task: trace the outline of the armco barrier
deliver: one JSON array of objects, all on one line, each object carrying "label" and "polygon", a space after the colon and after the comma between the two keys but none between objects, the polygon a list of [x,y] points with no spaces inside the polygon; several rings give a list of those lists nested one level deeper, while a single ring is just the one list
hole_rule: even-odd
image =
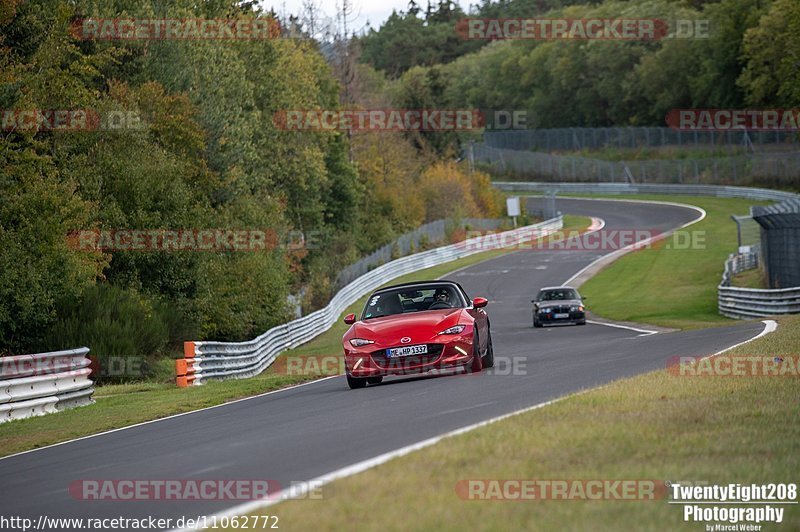
[{"label": "armco barrier", "polygon": [[758,254],[754,252],[731,254],[725,263],[725,268],[722,281],[718,287],[718,309],[720,314],[737,319],[748,319],[789,314],[800,313],[800,287],[780,289],[761,289],[745,288],[730,286],[732,276],[746,270],[756,268],[758,264]]},{"label": "armco barrier", "polygon": [[93,384],[89,377],[91,373],[90,361],[86,356],[90,349],[85,348],[45,353],[4,357],[0,358],[0,422],[46,414],[69,408],[92,403]]},{"label": "armco barrier", "polygon": [[777,201],[800,198],[800,195],[784,191],[751,187],[678,184],[639,184],[617,183],[562,183],[540,182],[494,182],[493,186],[503,191],[519,193],[538,193],[556,192],[563,195],[570,194],[603,194],[607,195],[628,194],[659,194],[746,198],[756,201],[772,200]]},{"label": "armco barrier", "polygon": [[[493,182],[495,187],[505,192],[539,194],[549,193],[570,194],[601,194],[605,195],[654,194],[707,196],[729,198],[742,198],[758,201],[774,201],[797,200],[800,195],[791,192],[751,187],[679,184],[590,183],[512,182]],[[794,313],[800,313],[800,287],[780,289],[757,289],[741,288],[729,286],[730,273],[739,271],[754,264],[755,257],[732,255],[726,264],[726,276],[718,287],[718,309],[720,313],[731,318],[746,319]],[[579,284],[593,272],[588,271],[572,284]],[[603,259],[614,260],[613,254],[609,254]]]},{"label": "armco barrier", "polygon": [[239,343],[225,342],[186,342],[184,346],[184,358],[176,361],[176,384],[181,387],[200,384],[209,379],[242,378],[255,376],[271,365],[280,352],[304,343],[329,329],[346,309],[360,298],[377,288],[403,275],[445,263],[483,251],[490,246],[497,247],[497,241],[507,248],[530,237],[531,233],[542,236],[563,228],[563,220],[560,216],[541,223],[493,235],[472,238],[462,242],[407,256],[384,264],[350,282],[336,294],[327,306],[303,317],[273,328],[253,340]]},{"label": "armco barrier", "polygon": [[800,313],[800,287],[781,289],[761,289],[743,288],[719,285],[718,290],[718,308],[720,313],[731,318],[747,319]]}]

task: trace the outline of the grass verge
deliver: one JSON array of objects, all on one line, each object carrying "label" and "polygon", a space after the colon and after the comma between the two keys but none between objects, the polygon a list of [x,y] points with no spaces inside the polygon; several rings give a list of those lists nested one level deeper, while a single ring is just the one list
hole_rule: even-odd
[{"label": "grass verge", "polygon": [[[201,386],[179,389],[174,384],[148,383],[103,386],[95,389],[96,404],[44,416],[13,421],[0,424],[0,457],[92,434],[220,404],[242,398],[260,394],[318,378],[324,375],[280,375],[271,368],[258,376],[248,379],[221,381],[210,381]],[[396,283],[441,277],[450,272],[509,252],[509,250],[496,250],[482,253],[413,273],[392,281]],[[286,353],[317,355],[323,354],[336,355],[341,352],[340,340],[347,327],[341,321],[332,328],[310,342]],[[584,230],[591,222],[585,217],[565,216],[564,223],[565,230]],[[365,303],[366,297],[352,306],[346,312],[359,312]]]},{"label": "grass verge", "polygon": [[744,199],[737,199],[657,195],[653,196],[626,196],[625,199],[643,199],[696,205],[708,213],[705,219],[681,231],[679,237],[667,238],[649,248],[627,254],[597,274],[581,287],[581,294],[588,296],[588,305],[595,314],[612,320],[631,321],[681,329],[688,329],[724,325],[733,321],[718,314],[717,305],[717,287],[721,279],[725,258],[737,247],[736,224],[729,218],[733,214],[747,214],[751,205],[764,204]]},{"label": "grass verge", "polygon": [[[355,527],[361,530],[466,530],[618,530],[632,527],[638,530],[701,529],[702,523],[683,523],[682,509],[663,500],[644,501],[578,500],[562,501],[518,501],[463,500],[455,493],[456,482],[469,479],[636,479],[704,481],[712,484],[797,482],[800,471],[800,424],[796,423],[800,382],[797,377],[676,377],[662,369],[564,399],[552,405],[506,419],[459,436],[446,439],[433,446],[332,484],[328,499],[287,501],[262,512],[279,516],[282,525],[291,529],[338,530]],[[735,349],[732,353],[760,355],[797,355],[800,347],[800,316],[781,318],[778,331]],[[783,524],[765,529],[800,530],[800,507],[786,506]]]},{"label": "grass verge", "polygon": [[733,276],[731,280],[731,285],[737,287],[763,289],[768,288],[768,285],[765,273],[761,268],[752,268],[754,269],[746,270]]}]

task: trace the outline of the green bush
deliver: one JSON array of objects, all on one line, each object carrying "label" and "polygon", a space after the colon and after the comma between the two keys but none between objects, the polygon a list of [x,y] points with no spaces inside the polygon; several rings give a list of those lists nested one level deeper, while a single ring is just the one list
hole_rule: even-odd
[{"label": "green bush", "polygon": [[118,383],[148,379],[156,375],[157,359],[172,358],[169,353],[170,331],[182,330],[177,312],[163,304],[148,299],[136,291],[123,289],[104,283],[88,288],[79,300],[64,301],[58,306],[56,323],[48,330],[41,346],[41,350],[56,350],[86,346],[91,348],[90,356],[96,364],[92,378],[99,383]]}]

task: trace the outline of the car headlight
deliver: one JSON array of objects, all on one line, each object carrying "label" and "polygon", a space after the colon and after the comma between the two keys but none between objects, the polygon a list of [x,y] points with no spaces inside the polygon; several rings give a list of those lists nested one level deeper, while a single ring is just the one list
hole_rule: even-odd
[{"label": "car headlight", "polygon": [[466,325],[456,325],[438,333],[440,335],[458,334],[462,332],[464,330],[465,326]]},{"label": "car headlight", "polygon": [[584,311],[584,307],[581,305],[579,306],[571,306],[570,309],[571,312],[576,312],[580,311],[580,312]]},{"label": "car headlight", "polygon": [[550,313],[550,308],[548,307],[540,307],[539,311],[543,313]]},{"label": "car headlight", "polygon": [[360,338],[354,338],[349,340],[350,344],[355,347],[359,347],[375,343],[374,341]]}]

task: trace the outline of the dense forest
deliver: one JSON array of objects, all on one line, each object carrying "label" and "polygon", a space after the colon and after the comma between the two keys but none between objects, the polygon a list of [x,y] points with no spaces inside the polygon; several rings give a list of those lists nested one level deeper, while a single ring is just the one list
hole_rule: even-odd
[{"label": "dense forest", "polygon": [[[661,125],[669,108],[796,107],[800,99],[800,4],[795,0],[649,0],[645,2],[545,0],[484,0],[466,13],[450,0],[421,4],[413,1],[374,29],[356,34],[344,27],[320,33],[313,0],[302,13],[277,16],[256,2],[232,0],[176,0],[168,5],[145,0],[3,0],[0,4],[0,98],[3,123],[0,139],[0,355],[88,345],[101,356],[144,356],[146,374],[169,370],[169,355],[186,339],[244,340],[291,318],[290,295],[299,300],[305,312],[327,304],[340,269],[403,233],[433,219],[499,216],[501,204],[486,174],[468,171],[458,159],[460,136],[453,131],[421,132],[283,131],[272,118],[288,109],[526,109],[529,127]],[[665,20],[710,20],[708,38],[644,41],[603,41],[465,40],[455,30],[464,17],[537,17],[553,18],[659,18]],[[262,230],[276,236],[276,244],[261,252],[85,250],[73,245],[76,232],[124,230]],[[87,39],[75,34],[75,21],[93,18],[279,20],[282,34],[270,39]],[[89,110],[100,122],[91,128],[16,127],[15,117],[29,110]],[[109,116],[136,117],[135,127],[109,127],[103,120]],[[314,245],[288,246],[286,235],[313,235]]]},{"label": "dense forest", "polygon": [[[3,0],[0,15],[0,106],[4,120],[0,140],[0,353],[15,354],[88,345],[99,356],[143,356],[146,375],[171,368],[167,355],[189,339],[244,340],[292,317],[288,296],[298,296],[305,311],[327,304],[337,271],[402,233],[433,219],[497,216],[499,203],[486,175],[467,172],[454,161],[452,148],[429,146],[425,139],[396,132],[351,135],[345,131],[283,132],[272,121],[276,112],[287,109],[336,109],[343,105],[366,105],[391,98],[381,76],[347,74],[357,66],[337,58],[337,51],[349,51],[342,37],[323,55],[319,42],[309,38],[231,39],[87,39],[75,34],[75,20],[115,17],[248,20],[274,18],[252,2],[180,0],[166,4],[135,0]],[[179,250],[135,251],[75,248],[73,235],[90,230],[149,230],[259,229],[276,236],[276,244],[258,252]],[[13,119],[30,110],[90,110],[100,123],[87,128],[23,127]],[[287,246],[283,235],[313,235],[314,245]],[[137,117],[122,128],[103,124],[107,116]],[[426,198],[460,198],[434,204]]]},{"label": "dense forest", "polygon": [[[665,126],[665,115],[672,108],[795,108],[800,101],[800,3],[795,0],[654,0],[640,1],[484,0],[467,13],[449,0],[423,5],[411,1],[406,11],[396,12],[377,29],[372,29],[360,39],[363,61],[398,83],[397,91],[434,106],[528,111],[528,127]],[[661,19],[677,30],[678,21],[709,21],[702,37],[633,41],[607,40],[461,40],[454,29],[459,21],[466,18],[590,18]]]}]

